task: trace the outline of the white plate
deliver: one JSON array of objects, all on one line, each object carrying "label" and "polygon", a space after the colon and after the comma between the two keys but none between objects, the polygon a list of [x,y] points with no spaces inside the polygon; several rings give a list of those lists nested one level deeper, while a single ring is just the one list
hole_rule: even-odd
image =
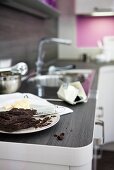
[{"label": "white plate", "polygon": [[[59,120],[61,115],[67,114],[73,112],[73,110],[72,110],[67,107],[62,106],[54,105],[46,100],[39,97],[35,95],[28,93],[14,93],[12,94],[0,95],[0,110],[3,110],[4,106],[10,103],[10,104],[15,102],[17,100],[22,99],[27,95],[32,102],[32,105],[34,105],[36,110],[38,106],[38,112],[39,110],[40,109],[40,111],[43,110],[43,112],[50,113],[51,110],[51,113],[56,113],[56,117],[53,117],[52,120],[51,124],[41,128],[30,128],[17,131],[13,132],[10,132],[0,131],[1,133],[16,134],[21,134],[37,132],[47,129],[55,125]],[[32,106],[30,107],[34,108]],[[40,105],[40,108],[39,107]],[[53,109],[53,112],[52,111]]]},{"label": "white plate", "polygon": [[[31,104],[32,105],[36,106],[35,107],[35,110],[36,108],[39,112],[40,109],[40,113],[42,111],[46,113],[55,113],[55,112],[61,115],[68,114],[68,113],[72,113],[73,111],[73,110],[67,107],[55,105],[49,102],[45,99],[39,97],[35,95],[28,93],[12,93],[14,94],[10,94],[0,95],[0,108],[4,108],[4,106],[7,106],[5,105],[10,104],[16,102],[16,100],[18,100],[22,99],[26,96],[28,96],[29,100],[30,98]],[[32,109],[32,106],[31,107]]]},{"label": "white plate", "polygon": [[[37,132],[42,131],[51,127],[55,125],[56,123],[57,125],[57,123],[60,119],[60,114],[56,113],[58,114],[52,114],[47,116],[51,116],[51,121],[49,125],[42,127],[35,128],[33,127],[29,128],[16,131],[12,132],[0,131],[0,133],[13,134],[23,134]],[[40,117],[35,117],[35,119],[43,119]]]}]

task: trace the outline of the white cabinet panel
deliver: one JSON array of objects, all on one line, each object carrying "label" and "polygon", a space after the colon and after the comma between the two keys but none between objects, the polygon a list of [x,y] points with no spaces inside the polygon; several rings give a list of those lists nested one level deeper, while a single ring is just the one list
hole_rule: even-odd
[{"label": "white cabinet panel", "polygon": [[112,9],[112,8],[114,4],[113,5],[114,1],[114,0],[95,0],[94,3],[95,1],[94,7],[96,7],[100,9]]},{"label": "white cabinet panel", "polygon": [[11,160],[0,160],[0,170],[69,170],[69,166],[56,165],[48,164],[44,164],[32,162],[17,161]]},{"label": "white cabinet panel", "polygon": [[105,66],[100,69],[99,80],[98,87],[99,95],[97,103],[97,107],[102,107],[104,111],[103,117],[104,123],[104,138],[105,138],[104,142],[107,142],[114,141],[114,129],[113,131],[114,127],[114,66]]},{"label": "white cabinet panel", "polygon": [[107,10],[106,11],[108,10],[109,11],[114,9],[114,0],[75,0],[75,13],[78,14],[88,14],[94,11],[95,8],[99,8],[97,9],[101,11]]},{"label": "white cabinet panel", "polygon": [[75,0],[75,10],[76,14],[81,14],[88,13],[93,10],[94,5],[94,1],[90,0]]}]

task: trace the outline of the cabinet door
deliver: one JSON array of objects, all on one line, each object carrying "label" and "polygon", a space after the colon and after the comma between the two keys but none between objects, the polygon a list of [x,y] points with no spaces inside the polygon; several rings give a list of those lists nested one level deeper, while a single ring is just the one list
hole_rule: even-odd
[{"label": "cabinet door", "polygon": [[94,11],[95,9],[96,8],[101,11],[109,11],[113,9],[114,7],[114,0],[75,0],[75,10],[76,14],[81,14],[85,15],[83,14],[88,14]]},{"label": "cabinet door", "polygon": [[0,159],[0,170],[69,170],[69,166],[60,165],[56,165],[44,163],[45,164],[34,162],[25,161],[21,161],[17,160],[19,161],[14,160]]},{"label": "cabinet door", "polygon": [[95,0],[94,3],[95,1],[94,7],[102,10],[108,10],[112,9],[114,4],[114,0]]},{"label": "cabinet door", "polygon": [[86,14],[92,12],[94,5],[94,1],[90,0],[75,0],[75,10],[76,14]]},{"label": "cabinet door", "polygon": [[114,141],[114,129],[113,131],[114,127],[114,66],[104,66],[106,67],[102,67],[100,70],[99,76],[98,89],[99,94],[97,102],[97,107],[102,107],[104,111],[103,118],[105,127],[104,125],[104,142],[107,142]]}]

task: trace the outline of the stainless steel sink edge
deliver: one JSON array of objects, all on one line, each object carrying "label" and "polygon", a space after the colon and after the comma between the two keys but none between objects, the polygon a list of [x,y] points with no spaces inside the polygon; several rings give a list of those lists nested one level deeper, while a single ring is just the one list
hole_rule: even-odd
[{"label": "stainless steel sink edge", "polygon": [[[28,82],[34,82],[38,85],[49,87],[60,87],[60,86],[63,82],[65,83],[69,83],[77,81],[85,81],[84,80],[83,78],[85,78],[86,80],[88,77],[93,71],[92,69],[72,69],[70,70],[58,71],[54,74],[53,74],[37,75],[28,79]],[[77,75],[82,75],[82,77],[78,77]],[[82,79],[79,80],[79,78],[82,78]],[[84,77],[83,76],[84,74]]]}]

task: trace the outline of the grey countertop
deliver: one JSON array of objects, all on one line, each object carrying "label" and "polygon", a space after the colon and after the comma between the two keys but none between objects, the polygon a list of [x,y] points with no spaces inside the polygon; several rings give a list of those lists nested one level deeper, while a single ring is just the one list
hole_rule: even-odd
[{"label": "grey countertop", "polygon": [[[66,106],[72,109],[73,109],[73,113],[68,114],[66,115],[62,115],[60,121],[54,126],[46,130],[39,132],[28,134],[13,135],[9,134],[0,134],[0,141],[10,142],[23,143],[29,144],[46,145],[56,146],[71,147],[75,147],[75,148],[79,147],[83,147],[88,145],[92,142],[93,138],[94,122],[95,112],[96,100],[95,96],[91,95],[87,103],[81,103],[73,106],[64,102],[53,102],[53,103],[60,105]],[[97,88],[98,76],[98,70],[99,66],[97,64],[93,63],[85,63],[77,62],[75,61],[77,68],[82,68],[80,69],[86,68],[90,68],[96,70],[96,71],[91,89],[91,93],[96,92]],[[27,92],[32,93],[37,95],[38,91],[36,86],[32,84],[24,82],[20,90],[20,92]],[[45,93],[45,97],[56,97],[56,94],[57,88],[44,88]],[[62,61],[63,60],[56,62],[56,65],[61,66],[70,64],[74,64],[74,61]],[[62,140],[56,140],[58,139],[53,136],[56,134],[61,134],[59,133],[64,133],[64,139]]]}]

